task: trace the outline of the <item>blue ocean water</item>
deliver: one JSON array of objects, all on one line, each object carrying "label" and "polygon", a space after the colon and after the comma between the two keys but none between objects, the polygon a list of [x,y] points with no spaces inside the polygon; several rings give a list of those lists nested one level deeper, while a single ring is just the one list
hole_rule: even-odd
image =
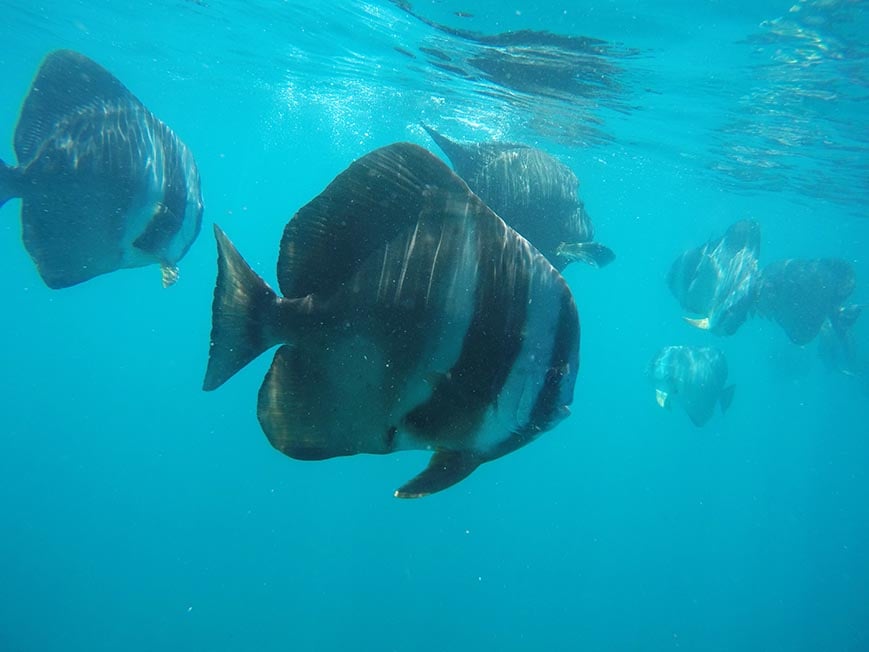
[{"label": "blue ocean water", "polygon": [[[869,394],[860,379],[825,370],[813,344],[796,348],[773,323],[754,318],[729,338],[690,329],[664,281],[671,260],[742,218],[755,218],[763,228],[762,263],[788,257],[841,256],[857,270],[856,303],[869,303],[869,110],[869,6],[860,0],[539,3],[478,1],[404,1],[155,0],[145,3],[0,0],[3,87],[0,104],[0,159],[13,162],[12,135],[22,100],[42,58],[54,48],[75,48],[108,68],[191,147],[200,169],[206,208],[203,233],[181,264],[181,280],[164,291],[156,267],[120,271],[59,292],[46,289],[21,244],[17,200],[0,209],[3,434],[0,438],[0,651],[84,650],[538,650],[869,651]],[[617,261],[602,271],[574,264],[565,272],[582,317],[582,360],[571,417],[531,445],[481,468],[450,490],[418,501],[396,501],[391,492],[426,465],[421,451],[300,463],[272,450],[255,419],[256,392],[270,361],[262,356],[215,393],[200,391],[207,355],[216,254],[209,224],[223,226],[253,267],[274,285],[278,243],[285,222],[353,160],[379,146],[406,139],[438,151],[420,127],[421,120],[456,138],[517,140],[544,148],[574,167],[599,240],[616,250]],[[669,344],[713,344],[725,350],[736,395],[731,409],[699,430],[681,412],[660,410],[644,372],[655,351]]]}]

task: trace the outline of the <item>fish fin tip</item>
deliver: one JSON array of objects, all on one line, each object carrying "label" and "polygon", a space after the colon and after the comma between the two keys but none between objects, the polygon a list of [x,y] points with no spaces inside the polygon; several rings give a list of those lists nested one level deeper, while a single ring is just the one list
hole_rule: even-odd
[{"label": "fish fin tip", "polygon": [[683,317],[684,321],[690,325],[701,330],[710,330],[710,322],[709,317],[698,318]]},{"label": "fish fin tip", "polygon": [[394,497],[405,499],[421,498],[451,487],[467,477],[478,467],[481,462],[472,452],[464,451],[437,451],[432,457],[427,467],[420,473],[394,492]]}]

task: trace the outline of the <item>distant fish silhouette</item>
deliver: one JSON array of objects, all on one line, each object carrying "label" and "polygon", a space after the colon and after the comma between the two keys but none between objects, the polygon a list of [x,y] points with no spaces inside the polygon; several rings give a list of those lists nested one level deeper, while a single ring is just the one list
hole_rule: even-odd
[{"label": "distant fish silhouette", "polygon": [[686,412],[693,423],[699,427],[705,425],[713,415],[716,404],[720,403],[722,412],[726,412],[732,401],[735,386],[725,386],[728,374],[727,363],[722,351],[710,347],[668,346],[660,350],[650,365],[650,376],[656,392],[656,400],[659,406],[668,408],[677,403]]},{"label": "distant fish silhouette", "polygon": [[731,225],[722,237],[710,240],[703,245],[686,251],[673,262],[667,277],[668,286],[683,308],[700,316],[699,318],[686,318],[687,322],[697,327],[721,335],[732,335],[745,321],[753,309],[756,296],[756,283],[758,275],[758,258],[760,246],[760,228],[756,221],[742,220]]},{"label": "distant fish silhouette", "polygon": [[833,328],[843,333],[856,319],[860,309],[856,307],[849,308],[842,305],[855,289],[856,279],[853,267],[846,261],[834,258],[819,259],[789,259],[775,262],[765,267],[760,275],[757,297],[757,313],[779,324],[793,343],[800,345],[808,343],[817,336],[827,319]]},{"label": "distant fish silhouette", "polygon": [[835,321],[828,319],[823,322],[818,338],[818,354],[828,370],[841,373],[858,381],[869,394],[869,323],[865,318],[857,322],[857,317],[865,306],[850,306],[844,309],[848,314],[847,319]]},{"label": "distant fish silhouette", "polygon": [[581,261],[601,268],[614,260],[615,254],[608,248],[594,241],[593,224],[578,194],[579,181],[571,169],[546,152],[526,145],[496,142],[488,143],[463,143],[449,139],[430,127],[422,125],[449,158],[456,172],[481,199],[510,226],[531,242],[561,272],[570,262]]},{"label": "distant fish silhouette", "polygon": [[200,230],[203,209],[198,172],[191,152],[166,125],[157,119],[110,73],[83,55],[63,49],[48,55],[40,68],[21,109],[14,142],[19,167],[9,167],[0,160],[0,204],[20,196],[23,241],[45,283],[52,288],[64,288],[121,268],[136,267],[155,263],[161,266],[164,286],[177,279],[177,262],[184,256]]},{"label": "distant fish silhouette", "polygon": [[440,491],[464,479],[478,466],[524,446],[567,416],[578,367],[579,323],[573,298],[561,275],[525,240],[510,229],[435,156],[416,145],[401,143],[373,151],[355,162],[288,222],[280,247],[278,282],[285,298],[277,296],[247,265],[226,236],[216,228],[219,255],[210,350],[204,389],[214,390],[262,352],[281,343],[259,393],[258,418],[272,445],[292,458],[314,460],[363,453],[384,454],[409,448],[434,452],[427,469],[396,491],[398,498],[418,497]]}]

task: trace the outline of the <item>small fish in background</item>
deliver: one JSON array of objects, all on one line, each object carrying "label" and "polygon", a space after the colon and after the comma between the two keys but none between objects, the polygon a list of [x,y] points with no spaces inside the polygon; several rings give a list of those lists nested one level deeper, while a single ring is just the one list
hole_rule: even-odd
[{"label": "small fish in background", "polygon": [[649,375],[656,392],[656,401],[661,408],[669,408],[675,403],[687,413],[694,425],[701,427],[707,423],[713,415],[716,405],[720,404],[722,413],[726,412],[733,400],[734,385],[726,386],[728,371],[726,359],[722,351],[713,347],[666,346],[659,351],[650,365]]},{"label": "small fish in background", "polygon": [[64,288],[119,269],[160,264],[164,287],[174,283],[178,275],[177,265],[200,231],[203,208],[198,171],[191,152],[169,127],[152,115],[113,75],[82,54],[61,49],[46,56],[25,98],[13,140],[19,167],[11,167],[0,161],[0,206],[12,198],[21,197],[22,240],[46,285],[53,289]]},{"label": "small fish in background", "polygon": [[843,305],[856,287],[856,277],[852,266],[845,260],[834,258],[818,259],[787,259],[769,264],[760,273],[757,293],[756,308],[757,314],[773,321],[783,328],[788,337],[794,344],[803,345],[812,341],[820,332],[826,321],[830,321],[830,327],[842,334],[857,320],[859,309]]},{"label": "small fish in background", "polygon": [[486,143],[465,143],[451,140],[430,127],[422,125],[451,162],[456,172],[481,199],[511,227],[527,239],[561,272],[571,262],[579,261],[602,268],[615,260],[615,254],[607,247],[594,241],[594,227],[578,193],[579,180],[570,168],[546,152],[526,145],[496,142]]},{"label": "small fish in background", "polygon": [[685,251],[673,262],[667,276],[668,287],[684,309],[702,317],[685,317],[686,321],[693,326],[720,335],[733,335],[746,320],[754,308],[760,245],[760,228],[758,223],[752,220],[742,220],[731,225],[722,237],[710,240],[701,246]]},{"label": "small fish in background", "polygon": [[275,345],[280,345],[260,390],[257,414],[271,445],[288,456],[305,461],[362,453],[385,454],[402,450],[433,451],[428,467],[394,494],[402,498],[421,497],[455,485],[482,464],[521,448],[568,416],[578,367],[579,322],[574,300],[563,278],[527,241],[505,225],[443,162],[425,149],[405,142],[376,150],[357,160],[287,223],[279,250],[278,275],[281,298],[248,266],[223,232],[215,227],[219,254],[208,365],[203,389],[216,389],[254,358]]}]

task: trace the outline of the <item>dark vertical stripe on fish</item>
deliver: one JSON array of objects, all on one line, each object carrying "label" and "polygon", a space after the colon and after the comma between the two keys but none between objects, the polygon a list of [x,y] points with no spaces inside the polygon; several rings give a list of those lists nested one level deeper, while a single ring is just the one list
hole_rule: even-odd
[{"label": "dark vertical stripe on fish", "polygon": [[[165,187],[163,199],[144,231],[133,243],[136,247],[160,257],[181,229],[184,221],[187,204],[187,177],[180,146],[172,132],[163,124],[153,118],[154,137],[162,141],[164,153],[164,166],[163,175]],[[171,264],[177,261],[163,261]]]},{"label": "dark vertical stripe on fish", "polygon": [[473,318],[466,333],[459,357],[447,375],[439,380],[430,399],[413,410],[406,417],[407,424],[422,436],[441,441],[466,437],[481,424],[486,412],[501,392],[523,344],[529,288],[528,279],[528,251],[522,247],[503,246],[507,235],[502,222],[494,220],[480,222],[477,246],[480,260],[492,259],[497,262],[488,275],[479,279],[475,291],[475,309]]}]

